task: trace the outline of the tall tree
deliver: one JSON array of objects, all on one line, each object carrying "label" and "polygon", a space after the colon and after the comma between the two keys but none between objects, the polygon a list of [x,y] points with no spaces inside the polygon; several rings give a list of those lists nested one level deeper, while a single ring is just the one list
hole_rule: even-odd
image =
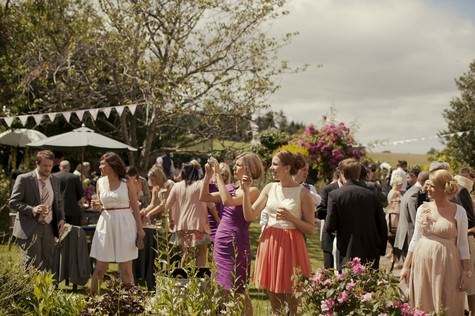
[{"label": "tall tree", "polygon": [[96,124],[98,128],[140,148],[139,167],[149,167],[154,151],[157,146],[178,147],[225,135],[231,135],[246,122],[257,109],[266,107],[266,97],[279,87],[273,79],[281,73],[294,70],[276,57],[278,49],[289,42],[293,34],[286,34],[281,38],[268,37],[262,29],[287,11],[281,10],[285,0],[159,0],[129,1],[99,0],[93,3],[83,0],[26,0],[17,2],[2,11],[8,16],[8,26],[13,35],[9,37],[8,50],[0,59],[1,69],[15,58],[14,67],[0,73],[0,80],[8,83],[8,88],[0,92],[0,99],[9,103],[14,113],[26,113],[109,106],[134,103],[140,104],[135,115],[115,116],[113,121],[102,119]]},{"label": "tall tree", "polygon": [[445,152],[461,165],[465,163],[475,167],[475,76],[475,60],[469,65],[469,71],[465,73],[455,81],[457,87],[460,92],[460,96],[454,98],[450,103],[449,108],[444,110],[443,115],[448,125],[446,130],[441,132],[440,136],[446,145]]}]

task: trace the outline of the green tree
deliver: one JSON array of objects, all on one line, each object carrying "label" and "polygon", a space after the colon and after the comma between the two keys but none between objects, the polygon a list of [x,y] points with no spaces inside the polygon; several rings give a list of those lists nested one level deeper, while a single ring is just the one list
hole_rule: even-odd
[{"label": "green tree", "polygon": [[[93,128],[140,148],[138,165],[143,168],[150,166],[156,147],[181,147],[212,138],[235,135],[237,129],[243,137],[252,114],[258,109],[267,107],[266,97],[278,88],[274,77],[288,71],[296,71],[277,58],[277,50],[290,41],[293,34],[286,34],[281,38],[268,37],[262,28],[277,18],[288,13],[282,9],[285,0],[180,0],[172,1],[164,0],[124,1],[102,0],[91,2],[83,0],[24,0],[5,4],[2,9],[0,41],[7,44],[0,58],[0,81],[7,84],[0,91],[0,100],[9,105],[12,113],[35,113],[139,103],[136,114],[114,115],[108,121],[101,115]],[[128,159],[133,163],[135,156]]]},{"label": "green tree", "polygon": [[[450,103],[449,108],[444,110],[443,115],[447,123],[447,129],[440,133],[440,138],[445,142],[446,146],[444,153],[448,154],[452,159],[460,164],[468,164],[475,167],[475,132],[474,128],[475,124],[475,60],[469,65],[469,71],[465,73],[459,78],[455,80],[457,87],[460,92],[460,96],[454,98]],[[454,168],[457,166],[451,166]]]}]

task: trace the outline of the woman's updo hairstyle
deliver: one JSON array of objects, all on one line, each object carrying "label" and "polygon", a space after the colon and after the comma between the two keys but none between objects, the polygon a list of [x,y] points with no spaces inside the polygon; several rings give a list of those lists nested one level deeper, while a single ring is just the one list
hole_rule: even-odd
[{"label": "woman's updo hairstyle", "polygon": [[437,170],[432,172],[430,175],[430,179],[435,187],[441,189],[447,194],[451,196],[457,193],[458,189],[458,187],[457,183],[453,178],[449,171],[441,169],[442,170]]},{"label": "woman's updo hairstyle", "polygon": [[305,167],[306,163],[305,159],[304,158],[301,154],[295,154],[288,151],[280,151],[275,154],[275,156],[279,158],[280,162],[285,166],[290,166],[290,173],[291,175],[295,175],[301,168]]}]

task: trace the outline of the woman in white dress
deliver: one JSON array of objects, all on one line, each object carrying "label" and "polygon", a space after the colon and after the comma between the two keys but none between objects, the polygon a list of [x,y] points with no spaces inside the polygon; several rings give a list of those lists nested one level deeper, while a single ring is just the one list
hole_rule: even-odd
[{"label": "woman in white dress", "polygon": [[91,281],[90,294],[95,295],[99,289],[99,284],[107,270],[109,262],[115,262],[119,264],[120,277],[123,284],[130,285],[134,284],[132,268],[132,260],[138,257],[137,243],[142,243],[145,234],[142,227],[134,185],[126,180],[126,168],[124,163],[116,153],[108,152],[101,157],[99,166],[102,176],[97,182],[97,198],[92,201],[93,207],[101,211],[101,215],[98,221],[92,243],[90,256],[96,259],[96,265]]}]

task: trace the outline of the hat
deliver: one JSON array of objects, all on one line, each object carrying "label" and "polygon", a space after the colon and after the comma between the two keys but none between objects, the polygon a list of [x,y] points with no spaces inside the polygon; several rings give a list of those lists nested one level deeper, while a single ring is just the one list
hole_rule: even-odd
[{"label": "hat", "polygon": [[459,185],[465,188],[471,193],[474,183],[475,182],[466,177],[459,175],[454,176],[454,178]]}]

